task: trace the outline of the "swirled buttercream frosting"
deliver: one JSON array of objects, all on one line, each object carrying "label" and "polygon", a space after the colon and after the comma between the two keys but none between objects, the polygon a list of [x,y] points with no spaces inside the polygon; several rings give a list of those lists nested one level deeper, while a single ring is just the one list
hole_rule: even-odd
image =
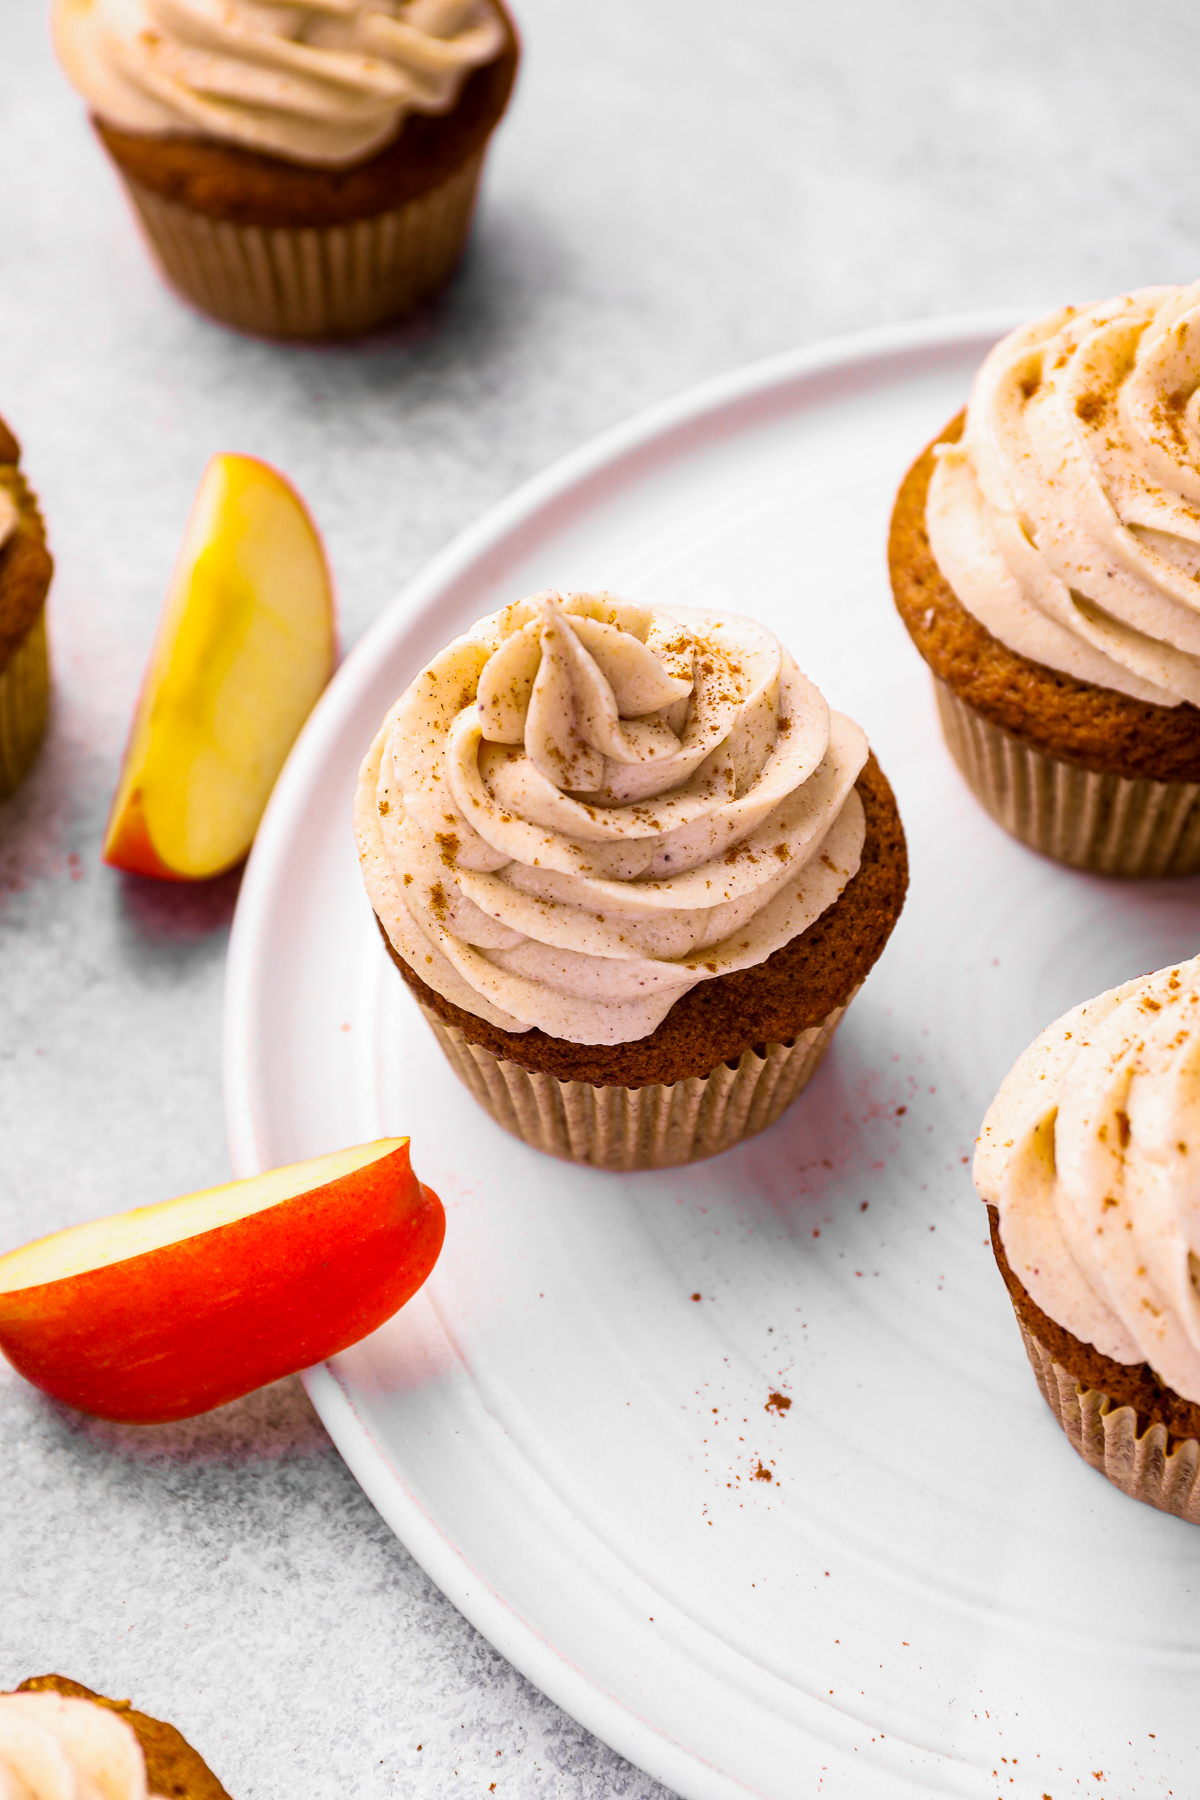
[{"label": "swirled buttercream frosting", "polygon": [[197,135],[312,166],[342,167],[367,159],[394,138],[408,113],[443,114],[453,107],[469,72],[494,60],[505,44],[504,26],[491,0],[53,0],[52,27],[57,55],[70,81],[106,123],[134,132]]},{"label": "swirled buttercream frosting", "polygon": [[144,1758],[133,1729],[113,1711],[83,1699],[69,1698],[50,1692],[0,1694],[0,1795],[18,1800],[154,1800],[149,1796]]},{"label": "swirled buttercream frosting", "polygon": [[985,1118],[975,1158],[975,1181],[983,1199],[998,1209],[1001,1238],[1009,1264],[1041,1310],[1079,1339],[1120,1363],[1145,1363],[1182,1398],[1200,1404],[1200,958],[1117,987],[1063,1015],[1018,1059]]},{"label": "swirled buttercream frosting", "polygon": [[538,1027],[553,1036],[586,1045],[631,1042],[651,1033],[679,998],[698,983],[761,963],[831,906],[859,867],[865,819],[854,785],[869,752],[863,732],[829,706],[769,630],[742,617],[688,609],[652,611],[601,595],[546,592],[480,621],[423,669],[387,716],[362,766],[356,800],[356,830],[368,895],[397,952],[427,984],[451,1002],[509,1032]]},{"label": "swirled buttercream frosting", "polygon": [[1079,309],[1069,307],[1011,333],[992,350],[977,373],[960,442],[941,445],[929,489],[926,518],[933,554],[961,602],[1002,644],[1042,665],[1155,704],[1200,703],[1200,283],[1187,287],[1152,287]]}]

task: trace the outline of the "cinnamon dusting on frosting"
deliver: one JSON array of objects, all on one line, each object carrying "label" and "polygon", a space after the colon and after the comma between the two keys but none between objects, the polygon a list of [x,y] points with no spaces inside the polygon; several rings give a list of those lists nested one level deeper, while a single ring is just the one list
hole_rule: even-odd
[{"label": "cinnamon dusting on frosting", "polygon": [[1200,958],[1119,986],[1076,1008],[1048,1028],[1015,1063],[983,1123],[975,1161],[975,1181],[982,1198],[998,1212],[1000,1237],[1010,1268],[1041,1311],[1076,1338],[1120,1364],[1144,1363],[1182,1399],[1200,1404],[1200,1189],[1189,1167],[1187,1145],[1200,1125]]},{"label": "cinnamon dusting on frosting", "polygon": [[1200,702],[1200,289],[1151,287],[1079,310],[1070,307],[1010,334],[988,355],[976,376],[961,440],[940,446],[929,488],[925,517],[934,557],[961,603],[1001,644],[1038,664],[1155,705]]},{"label": "cinnamon dusting on frosting", "polygon": [[746,619],[700,612],[657,613],[600,595],[544,593],[482,620],[421,672],[390,714],[363,766],[355,818],[368,894],[395,947],[444,998],[507,1031],[541,1030],[580,1044],[622,1044],[646,1036],[696,982],[759,964],[831,906],[859,866],[864,820],[854,785],[868,753],[861,731],[829,708],[768,631]]}]

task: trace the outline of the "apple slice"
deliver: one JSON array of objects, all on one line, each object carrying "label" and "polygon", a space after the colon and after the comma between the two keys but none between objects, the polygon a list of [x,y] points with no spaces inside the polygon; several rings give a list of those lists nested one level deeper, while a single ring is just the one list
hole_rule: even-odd
[{"label": "apple slice", "polygon": [[407,1138],[386,1139],[64,1230],[0,1257],[0,1349],[28,1381],[86,1413],[118,1421],[149,1423],[191,1417],[334,1354],[376,1329],[418,1290],[436,1263],[446,1228],[441,1202],[411,1172]]},{"label": "apple slice", "polygon": [[247,854],[269,794],[291,746],[332,671],[336,652],[332,583],[319,536],[299,495],[277,470],[251,456],[217,455],[208,463],[193,504],[142,686],[105,834],[102,857],[118,868],[178,880],[208,878],[237,864]]}]

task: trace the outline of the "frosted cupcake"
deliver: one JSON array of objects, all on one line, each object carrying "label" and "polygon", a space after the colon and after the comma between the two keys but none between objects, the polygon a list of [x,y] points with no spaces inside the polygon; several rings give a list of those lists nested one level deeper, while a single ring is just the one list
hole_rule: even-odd
[{"label": "frosted cupcake", "polygon": [[890,562],[897,607],[933,675],[946,741],[969,785],[993,817],[1024,842],[1071,865],[1108,873],[1149,876],[1200,869],[1200,292],[1199,285],[1145,289],[1081,309],[1069,307],[1011,333],[983,361],[966,410],[916,462],[901,488],[892,520]]},{"label": "frosted cupcake", "polygon": [[55,50],[70,80],[88,102],[98,134],[123,179],[144,231],[167,279],[192,302],[226,324],[274,336],[320,338],[364,331],[410,310],[448,279],[465,246],[488,140],[507,105],[518,59],[516,31],[499,0],[291,0],[280,6],[249,0],[53,0]]},{"label": "frosted cupcake", "polygon": [[986,1117],[976,1150],[975,1181],[991,1217],[993,1245],[1040,1389],[1076,1450],[1127,1494],[1164,1510],[1200,1523],[1200,1011],[1200,958],[1118,986],[1062,1016],[1017,1060]]},{"label": "frosted cupcake", "polygon": [[48,713],[49,679],[44,612],[53,568],[37,503],[19,471],[20,450],[17,441],[0,418],[0,801],[10,794],[31,767],[43,737]]},{"label": "frosted cupcake", "polygon": [[174,1727],[131,1709],[127,1701],[112,1701],[65,1677],[48,1675],[32,1678],[14,1692],[0,1695],[0,1792],[25,1800],[62,1800],[68,1796],[102,1795],[110,1800],[229,1800],[226,1791],[197,1753]]},{"label": "frosted cupcake", "polygon": [[365,883],[392,955],[458,1074],[500,1125],[554,1155],[609,1168],[661,1167],[714,1154],[774,1122],[813,1074],[849,1002],[883,948],[901,908],[908,876],[904,840],[893,797],[857,724],[831,710],[769,631],[745,618],[683,608],[657,613],[604,595],[540,593],[480,621],[423,669],[387,716],[362,766],[354,816]]}]

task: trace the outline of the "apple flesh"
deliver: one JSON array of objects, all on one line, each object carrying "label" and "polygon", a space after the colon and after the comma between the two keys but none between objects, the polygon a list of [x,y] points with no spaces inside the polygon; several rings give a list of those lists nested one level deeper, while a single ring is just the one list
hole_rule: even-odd
[{"label": "apple flesh", "polygon": [[208,878],[238,864],[245,856],[286,755],[332,671],[336,652],[333,588],[319,536],[300,497],[279,472],[253,457],[219,454],[205,469],[187,524],[134,717],[104,838],[103,859],[125,870],[176,880]]},{"label": "apple flesh", "polygon": [[437,1261],[446,1228],[441,1202],[411,1171],[407,1138],[386,1139],[65,1230],[0,1256],[0,1348],[20,1374],[52,1396],[96,1417],[149,1424],[193,1416],[333,1355],[378,1328],[418,1290]]}]

